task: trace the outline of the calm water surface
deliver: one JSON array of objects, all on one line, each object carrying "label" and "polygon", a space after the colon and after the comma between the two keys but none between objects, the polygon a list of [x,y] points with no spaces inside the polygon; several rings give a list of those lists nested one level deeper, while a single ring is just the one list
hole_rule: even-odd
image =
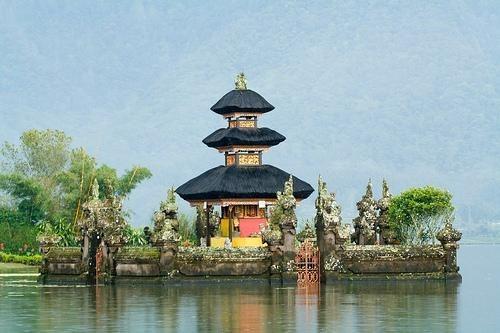
[{"label": "calm water surface", "polygon": [[41,286],[36,283],[36,276],[15,276],[7,274],[0,275],[0,332],[86,332],[90,331],[111,332],[133,331],[144,332],[192,332],[196,331],[219,332],[388,332],[500,332],[500,245],[484,245],[480,246],[462,246],[459,253],[459,262],[463,279],[462,284],[439,282],[367,282],[345,283],[333,286],[322,286],[319,291],[294,288],[271,287],[266,285],[226,285],[163,287],[144,287],[111,286],[101,287]]}]

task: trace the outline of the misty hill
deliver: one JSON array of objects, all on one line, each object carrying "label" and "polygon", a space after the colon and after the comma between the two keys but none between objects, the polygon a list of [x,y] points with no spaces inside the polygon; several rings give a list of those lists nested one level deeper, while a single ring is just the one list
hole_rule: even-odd
[{"label": "misty hill", "polygon": [[[291,172],[315,186],[318,174],[322,175],[343,206],[344,218],[352,218],[368,178],[372,177],[378,195],[382,177],[387,177],[393,194],[412,186],[435,185],[451,190],[461,221],[500,220],[500,41],[500,5],[496,2],[453,1],[436,3],[416,2],[386,5],[374,1],[364,5],[323,3],[271,2],[251,3],[243,2],[152,4],[135,1],[126,6],[113,2],[94,4],[68,2],[2,3],[0,14],[0,140],[16,141],[22,131],[31,128],[58,128],[73,137],[76,145],[83,145],[100,161],[120,169],[135,163],[149,167],[155,176],[138,188],[126,205],[135,212],[133,224],[144,225],[170,185],[179,185],[206,170],[223,163],[223,156],[200,142],[203,138],[226,123],[208,108],[232,88],[235,73],[245,71],[251,88],[263,96],[277,108],[262,118],[260,125],[272,128],[285,135],[287,140],[264,155],[264,161]],[[300,207],[299,216],[312,217],[314,210],[314,194]]]}]

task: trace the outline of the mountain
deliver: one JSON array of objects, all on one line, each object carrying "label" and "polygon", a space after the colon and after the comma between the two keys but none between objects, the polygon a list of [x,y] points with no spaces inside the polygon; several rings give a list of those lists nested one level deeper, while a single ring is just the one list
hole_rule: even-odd
[{"label": "mountain", "polygon": [[[376,1],[357,3],[275,1],[259,2],[146,2],[0,2],[0,140],[15,141],[24,130],[31,128],[58,128],[72,136],[76,145],[83,145],[100,161],[123,170],[137,163],[149,167],[155,176],[140,186],[125,205],[133,211],[133,224],[145,225],[170,186],[178,185],[208,169],[223,163],[223,156],[200,143],[205,136],[224,125],[223,119],[208,109],[232,87],[235,74],[244,70],[250,86],[277,108],[262,118],[260,125],[275,129],[287,137],[286,141],[265,154],[264,161],[286,170],[315,185],[318,174],[322,175],[343,206],[345,221],[356,215],[355,202],[360,199],[369,176],[374,181],[377,195],[383,177],[387,178],[394,194],[408,187],[431,184],[448,189],[453,193],[459,219],[466,223],[500,219],[500,45],[500,3],[493,1],[456,1],[389,3]],[[299,216],[311,218],[314,213],[314,194],[299,208]]]}]

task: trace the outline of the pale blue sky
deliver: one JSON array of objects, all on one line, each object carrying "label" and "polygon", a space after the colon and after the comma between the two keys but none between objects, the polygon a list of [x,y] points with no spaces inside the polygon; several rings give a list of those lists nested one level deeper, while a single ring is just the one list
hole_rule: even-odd
[{"label": "pale blue sky", "polygon": [[[355,203],[361,196],[368,178],[372,177],[378,195],[382,177],[387,177],[394,193],[408,187],[431,184],[447,188],[453,193],[461,220],[500,220],[500,1],[415,1],[399,2],[377,1],[341,2],[215,1],[95,1],[0,1],[0,140],[16,141],[23,130],[31,128],[58,128],[72,136],[76,145],[83,145],[101,161],[122,170],[136,163],[149,167],[155,176],[140,186],[127,203],[136,225],[145,225],[170,185],[179,185],[202,172],[223,162],[223,156],[202,144],[201,139],[226,124],[208,108],[233,87],[234,74],[243,70],[247,74],[250,88],[261,94],[277,108],[263,117],[260,125],[275,129],[288,138],[264,156],[264,161],[292,173],[316,186],[317,175],[321,173],[343,206],[345,218],[355,216]],[[314,195],[298,211],[302,217],[313,217]]]}]

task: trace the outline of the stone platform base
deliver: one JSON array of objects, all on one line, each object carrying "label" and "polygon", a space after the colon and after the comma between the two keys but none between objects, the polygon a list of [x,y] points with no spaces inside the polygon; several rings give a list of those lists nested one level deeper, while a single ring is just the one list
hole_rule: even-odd
[{"label": "stone platform base", "polygon": [[463,277],[458,273],[402,273],[380,274],[351,274],[347,273],[325,272],[321,281],[327,284],[334,284],[340,281],[394,281],[427,280],[432,280],[455,281],[461,282]]}]

